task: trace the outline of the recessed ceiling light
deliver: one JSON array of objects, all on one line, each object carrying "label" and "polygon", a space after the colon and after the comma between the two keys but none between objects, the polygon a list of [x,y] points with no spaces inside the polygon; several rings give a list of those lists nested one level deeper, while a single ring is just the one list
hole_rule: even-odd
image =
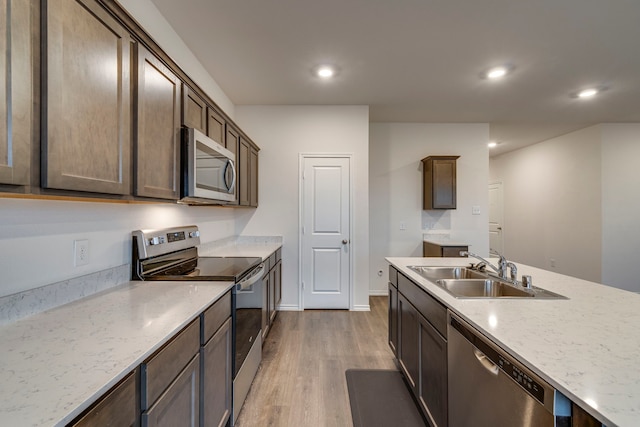
[{"label": "recessed ceiling light", "polygon": [[488,144],[489,149],[490,148],[493,148],[497,146],[499,144],[495,141],[490,141]]},{"label": "recessed ceiling light", "polygon": [[594,96],[599,92],[597,89],[593,88],[588,88],[590,89],[585,89],[581,91],[577,94],[578,98],[584,99],[593,97]]},{"label": "recessed ceiling light", "polygon": [[502,66],[500,67],[496,67],[491,69],[487,71],[486,76],[489,79],[495,80],[503,77],[508,73],[508,69],[506,67]]},{"label": "recessed ceiling light", "polygon": [[330,66],[325,65],[318,67],[316,71],[317,76],[321,78],[326,79],[332,78],[335,74],[335,69]]}]

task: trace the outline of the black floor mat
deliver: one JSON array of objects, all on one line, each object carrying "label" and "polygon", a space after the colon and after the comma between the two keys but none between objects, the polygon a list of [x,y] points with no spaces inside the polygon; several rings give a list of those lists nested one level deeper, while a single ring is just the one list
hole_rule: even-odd
[{"label": "black floor mat", "polygon": [[426,425],[399,371],[393,370],[378,370],[350,369],[346,372],[346,377],[354,427],[422,427]]}]

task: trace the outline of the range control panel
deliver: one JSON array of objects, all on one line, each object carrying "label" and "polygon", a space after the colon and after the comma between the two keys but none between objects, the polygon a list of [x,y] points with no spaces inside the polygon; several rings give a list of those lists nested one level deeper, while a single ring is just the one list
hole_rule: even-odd
[{"label": "range control panel", "polygon": [[172,228],[153,230],[137,230],[131,233],[137,245],[138,253],[140,259],[145,259],[183,249],[194,247],[200,244],[200,233],[196,225],[191,226],[177,227]]}]

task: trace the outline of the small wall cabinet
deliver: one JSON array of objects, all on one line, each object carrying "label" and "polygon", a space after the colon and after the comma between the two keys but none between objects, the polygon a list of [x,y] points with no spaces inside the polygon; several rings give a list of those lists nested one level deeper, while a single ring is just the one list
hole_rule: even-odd
[{"label": "small wall cabinet", "polygon": [[450,209],[456,209],[456,161],[460,156],[430,156],[422,159],[423,167],[423,210]]}]

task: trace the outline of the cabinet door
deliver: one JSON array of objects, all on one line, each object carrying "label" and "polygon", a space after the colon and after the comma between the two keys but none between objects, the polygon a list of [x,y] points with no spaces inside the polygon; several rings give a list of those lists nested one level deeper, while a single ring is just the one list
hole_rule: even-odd
[{"label": "cabinet door", "polygon": [[168,68],[142,46],[138,46],[137,77],[137,120],[136,133],[135,180],[134,193],[139,196],[151,197],[175,200],[179,199],[179,160],[180,138],[180,81]]},{"label": "cabinet door", "polygon": [[398,304],[399,322],[398,326],[399,330],[398,359],[402,369],[412,389],[417,395],[417,391],[419,376],[419,331],[418,312],[400,292],[398,295]]},{"label": "cabinet door", "polygon": [[139,426],[139,402],[137,398],[137,373],[135,370],[111,390],[96,404],[84,415],[68,426],[73,427],[108,427]]},{"label": "cabinet door", "polygon": [[131,38],[124,28],[93,0],[50,0],[42,3],[45,20],[43,63],[46,75],[42,82],[42,89],[44,106],[42,118],[42,187],[49,188],[119,194],[129,194],[131,190],[130,176],[131,132],[130,90],[131,68],[130,60]]},{"label": "cabinet door", "polygon": [[433,426],[438,427],[447,426],[447,350],[447,342],[423,316],[419,316],[420,340],[420,372],[419,401],[422,408],[430,420]]},{"label": "cabinet door", "polygon": [[389,296],[388,301],[389,305],[388,316],[388,336],[389,344],[395,356],[397,356],[398,342],[398,290],[390,283],[388,284]]},{"label": "cabinet door", "polygon": [[268,306],[269,320],[270,327],[272,325],[274,320],[275,320],[276,312],[275,308],[276,304],[276,267],[274,266],[269,273],[269,302]]},{"label": "cabinet door", "polygon": [[183,101],[183,117],[182,124],[185,126],[197,129],[206,135],[207,131],[207,107],[204,100],[201,98],[185,84],[182,85]]},{"label": "cabinet door", "polygon": [[203,366],[202,387],[203,393],[201,403],[202,427],[217,427],[224,426],[231,414],[232,384],[232,376],[231,357],[232,353],[231,328],[231,319],[229,318],[202,349],[202,362]]},{"label": "cabinet door", "polygon": [[249,154],[250,155],[249,164],[250,171],[249,172],[249,206],[254,207],[258,207],[258,151],[251,146]]},{"label": "cabinet door", "polygon": [[250,196],[249,192],[250,184],[250,146],[248,142],[241,137],[239,141],[238,164],[238,181],[239,203],[242,206],[250,206]]},{"label": "cabinet door", "polygon": [[160,397],[150,409],[142,414],[142,427],[194,427],[198,426],[200,421],[199,412],[200,404],[199,400],[200,396],[199,390],[200,378],[200,356],[196,355],[175,380]]},{"label": "cabinet door", "polygon": [[[221,114],[220,114],[214,109],[210,107],[207,107],[207,135],[212,139],[224,147],[226,147],[226,137],[225,121]],[[237,149],[234,145],[232,152],[233,151],[235,153]],[[233,145],[233,141],[230,143]]]},{"label": "cabinet door", "polygon": [[0,33],[0,183],[4,184],[25,185],[29,184],[30,156],[32,133],[31,121],[32,117],[32,79],[32,65],[31,61],[32,55],[31,32],[33,23],[31,17],[31,2],[26,0],[5,0],[0,3],[0,28],[4,28]]},{"label": "cabinet door", "polygon": [[262,310],[262,330],[263,344],[265,338],[269,331],[269,322],[270,318],[269,313],[269,306],[270,280],[270,276],[267,272],[263,278],[262,284],[263,288],[262,297],[263,297]]},{"label": "cabinet door", "polygon": [[[278,261],[275,267],[275,273],[273,286],[275,290],[275,295],[274,312],[278,313],[277,312],[276,307],[281,303],[282,299],[282,265],[281,261]],[[275,313],[274,316],[275,318]]]}]

